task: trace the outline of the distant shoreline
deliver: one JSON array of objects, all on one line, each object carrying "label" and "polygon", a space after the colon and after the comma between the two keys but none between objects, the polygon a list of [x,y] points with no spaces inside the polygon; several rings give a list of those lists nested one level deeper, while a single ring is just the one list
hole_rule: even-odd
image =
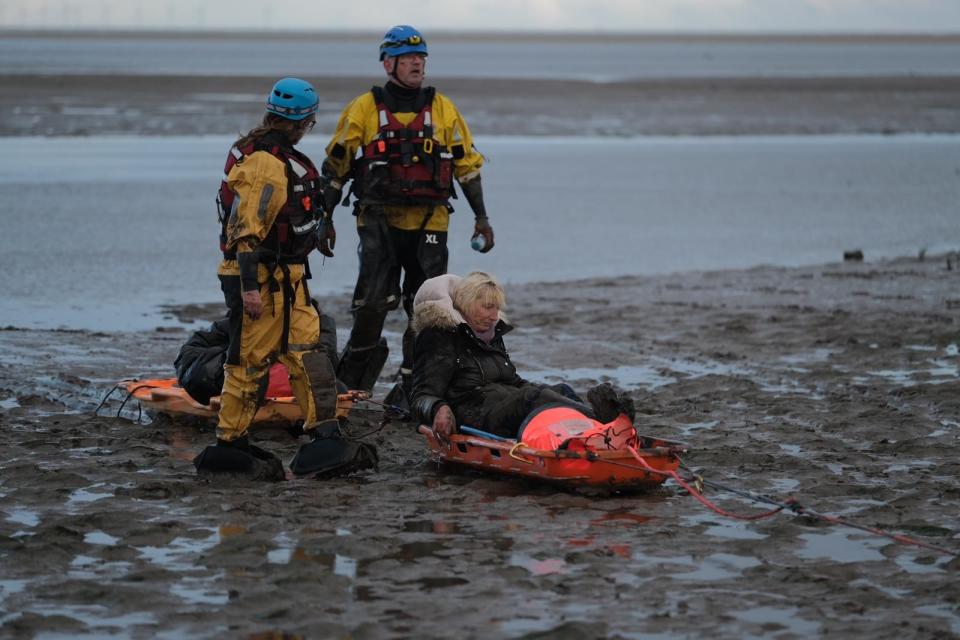
[{"label": "distant shoreline", "polygon": [[[437,78],[431,82],[457,102],[477,135],[638,136],[960,134],[960,76],[892,76],[888,77],[795,77],[673,78],[604,82],[541,79],[477,78]],[[273,78],[251,76],[0,74],[0,136],[180,135],[233,134],[247,130],[262,115],[262,94]],[[332,131],[343,105],[381,79],[374,76],[306,77],[323,90],[317,129]]]}]

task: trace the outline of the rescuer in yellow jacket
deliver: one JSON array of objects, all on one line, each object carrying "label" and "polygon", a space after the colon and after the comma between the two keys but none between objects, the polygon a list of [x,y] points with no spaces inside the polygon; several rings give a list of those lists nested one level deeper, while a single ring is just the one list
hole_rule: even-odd
[{"label": "rescuer in yellow jacket", "polygon": [[352,304],[354,322],[348,343],[341,356],[336,376],[351,389],[371,390],[387,357],[387,345],[381,334],[387,313],[402,304],[409,319],[403,339],[402,384],[394,389],[409,392],[412,384],[413,344],[414,333],[410,325],[414,295],[426,279],[447,273],[447,231],[456,181],[475,216],[473,247],[485,253],[494,247],[494,234],[485,209],[480,176],[483,156],[474,148],[470,130],[452,100],[430,87],[423,87],[427,49],[423,35],[411,26],[401,25],[389,29],[380,46],[380,59],[389,81],[351,101],[341,115],[321,170],[326,182],[324,205],[329,216],[342,196],[345,185],[351,180],[360,241],[360,267]]},{"label": "rescuer in yellow jacket", "polygon": [[[243,474],[262,479],[284,479],[285,473],[278,457],[250,443],[247,432],[260,402],[260,388],[273,362],[282,361],[289,373],[291,386],[303,413],[304,429],[309,435],[323,432],[327,438],[336,428],[336,385],[332,363],[320,344],[320,320],[307,288],[307,256],[320,245],[328,256],[333,227],[324,224],[321,206],[322,185],[319,173],[308,157],[293,148],[314,125],[319,98],[310,83],[292,77],[277,81],[269,95],[263,123],[235,142],[228,157],[219,197],[221,208],[221,248],[224,255],[218,271],[228,310],[230,340],[224,370],[225,374],[217,430],[217,444],[209,446],[194,460],[198,472]],[[315,470],[312,443],[302,447],[290,466],[296,475],[308,475]]]}]

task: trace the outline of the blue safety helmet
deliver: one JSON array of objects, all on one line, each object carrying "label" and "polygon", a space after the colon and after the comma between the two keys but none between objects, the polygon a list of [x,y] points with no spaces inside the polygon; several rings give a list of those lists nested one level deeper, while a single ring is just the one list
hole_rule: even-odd
[{"label": "blue safety helmet", "polygon": [[406,25],[396,25],[386,32],[380,45],[380,58],[381,62],[386,56],[394,57],[409,53],[422,53],[425,57],[428,53],[426,42],[422,34],[412,26]]},{"label": "blue safety helmet", "polygon": [[318,96],[311,84],[298,78],[285,78],[276,82],[267,98],[266,107],[267,112],[276,114],[286,119],[297,121],[302,120],[316,113],[318,109]]}]

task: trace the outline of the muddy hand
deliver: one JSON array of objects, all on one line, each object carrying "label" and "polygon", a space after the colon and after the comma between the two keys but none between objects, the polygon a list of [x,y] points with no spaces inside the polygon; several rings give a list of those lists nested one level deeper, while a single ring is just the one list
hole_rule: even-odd
[{"label": "muddy hand", "polygon": [[262,305],[260,293],[258,290],[252,290],[242,292],[242,298],[243,308],[246,314],[253,320],[257,320],[262,314]]},{"label": "muddy hand", "polygon": [[434,418],[432,428],[438,440],[444,443],[449,443],[449,437],[454,431],[455,422],[453,413],[449,406],[443,404],[440,408]]}]

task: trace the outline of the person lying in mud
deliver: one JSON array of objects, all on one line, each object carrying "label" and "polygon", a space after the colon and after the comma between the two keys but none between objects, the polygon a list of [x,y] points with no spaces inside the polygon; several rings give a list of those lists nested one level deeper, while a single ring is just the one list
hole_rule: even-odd
[{"label": "person lying in mud", "polygon": [[462,278],[449,274],[429,279],[419,289],[414,302],[414,324],[417,334],[414,351],[413,414],[422,424],[430,425],[439,438],[444,439],[463,425],[505,437],[515,438],[528,415],[544,406],[568,406],[599,422],[610,422],[623,412],[633,421],[635,412],[632,399],[617,394],[610,384],[599,385],[588,392],[589,406],[565,383],[550,386],[527,381],[518,374],[505,347],[504,335],[512,329],[500,312],[505,306],[505,291],[491,275],[481,272],[473,272]]}]

